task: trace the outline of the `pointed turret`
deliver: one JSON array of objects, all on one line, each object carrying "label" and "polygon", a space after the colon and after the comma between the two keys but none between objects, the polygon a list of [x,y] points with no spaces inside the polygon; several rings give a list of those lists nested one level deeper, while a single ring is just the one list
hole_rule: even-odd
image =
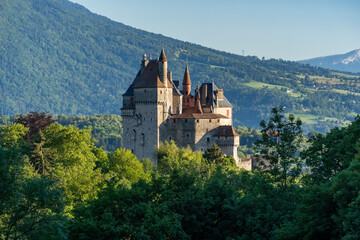
[{"label": "pointed turret", "polygon": [[165,87],[169,87],[167,85],[168,80],[167,79],[167,73],[168,75],[167,68],[167,60],[164,49],[162,49],[159,59],[158,66],[159,64],[159,73],[161,81],[164,83]]},{"label": "pointed turret", "polygon": [[164,48],[163,48],[160,55],[159,60],[161,62],[167,62],[167,60],[164,50]]},{"label": "pointed turret", "polygon": [[186,67],[184,75],[183,82],[182,84],[185,85],[191,85],[191,81],[188,67],[188,64],[186,64]]},{"label": "pointed turret", "polygon": [[188,64],[186,64],[186,65],[183,81],[182,83],[183,87],[183,93],[185,96],[189,96],[191,92],[191,83],[189,71],[188,66]]}]

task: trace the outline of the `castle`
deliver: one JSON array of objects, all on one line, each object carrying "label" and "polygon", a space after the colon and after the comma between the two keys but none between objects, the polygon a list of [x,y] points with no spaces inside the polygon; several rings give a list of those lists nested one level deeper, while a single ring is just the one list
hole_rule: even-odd
[{"label": "castle", "polygon": [[232,106],[225,97],[222,89],[218,89],[214,83],[203,83],[201,87],[197,86],[195,91],[195,95],[191,95],[191,80],[187,64],[186,66],[182,84],[182,92],[179,88],[180,82],[172,80],[172,73],[166,69],[168,62],[163,48],[158,60],[147,60],[147,56],[144,54],[139,70],[135,78],[127,90],[123,95],[123,106],[121,109],[121,115],[123,119],[124,139],[124,147],[131,150],[139,159],[146,158],[150,158],[155,164],[157,160],[154,155],[154,150],[161,142],[174,140],[178,147],[183,147],[190,146],[193,150],[204,151],[212,146],[213,142],[219,145],[225,155],[233,155],[237,163],[239,164],[237,149],[239,145],[239,136],[234,130],[232,126]]}]

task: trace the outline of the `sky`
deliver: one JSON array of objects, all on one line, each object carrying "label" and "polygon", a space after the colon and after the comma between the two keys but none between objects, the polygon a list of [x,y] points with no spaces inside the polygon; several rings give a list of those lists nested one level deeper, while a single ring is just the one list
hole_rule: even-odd
[{"label": "sky", "polygon": [[87,8],[93,12],[107,17],[115,21],[140,29],[219,50],[242,55],[248,55],[269,58],[280,58],[286,60],[300,60],[323,56],[346,53],[355,49],[360,49],[360,0],[212,0],[150,0],[70,0]]}]

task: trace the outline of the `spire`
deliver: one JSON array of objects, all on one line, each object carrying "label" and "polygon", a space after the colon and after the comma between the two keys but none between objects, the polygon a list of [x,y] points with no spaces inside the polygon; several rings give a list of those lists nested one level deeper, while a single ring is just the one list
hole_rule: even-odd
[{"label": "spire", "polygon": [[167,62],[167,60],[164,50],[164,48],[163,48],[160,55],[159,60],[159,61],[163,62]]},{"label": "spire", "polygon": [[184,75],[183,82],[182,84],[185,85],[191,85],[190,75],[189,72],[188,68],[188,64],[186,64],[186,67]]}]

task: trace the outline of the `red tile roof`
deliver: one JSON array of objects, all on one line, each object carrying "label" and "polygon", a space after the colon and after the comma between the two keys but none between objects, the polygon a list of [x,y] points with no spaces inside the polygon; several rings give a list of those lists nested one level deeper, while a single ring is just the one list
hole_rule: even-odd
[{"label": "red tile roof", "polygon": [[186,63],[186,67],[184,75],[182,84],[185,85],[191,85],[190,75],[189,73],[188,66]]}]

